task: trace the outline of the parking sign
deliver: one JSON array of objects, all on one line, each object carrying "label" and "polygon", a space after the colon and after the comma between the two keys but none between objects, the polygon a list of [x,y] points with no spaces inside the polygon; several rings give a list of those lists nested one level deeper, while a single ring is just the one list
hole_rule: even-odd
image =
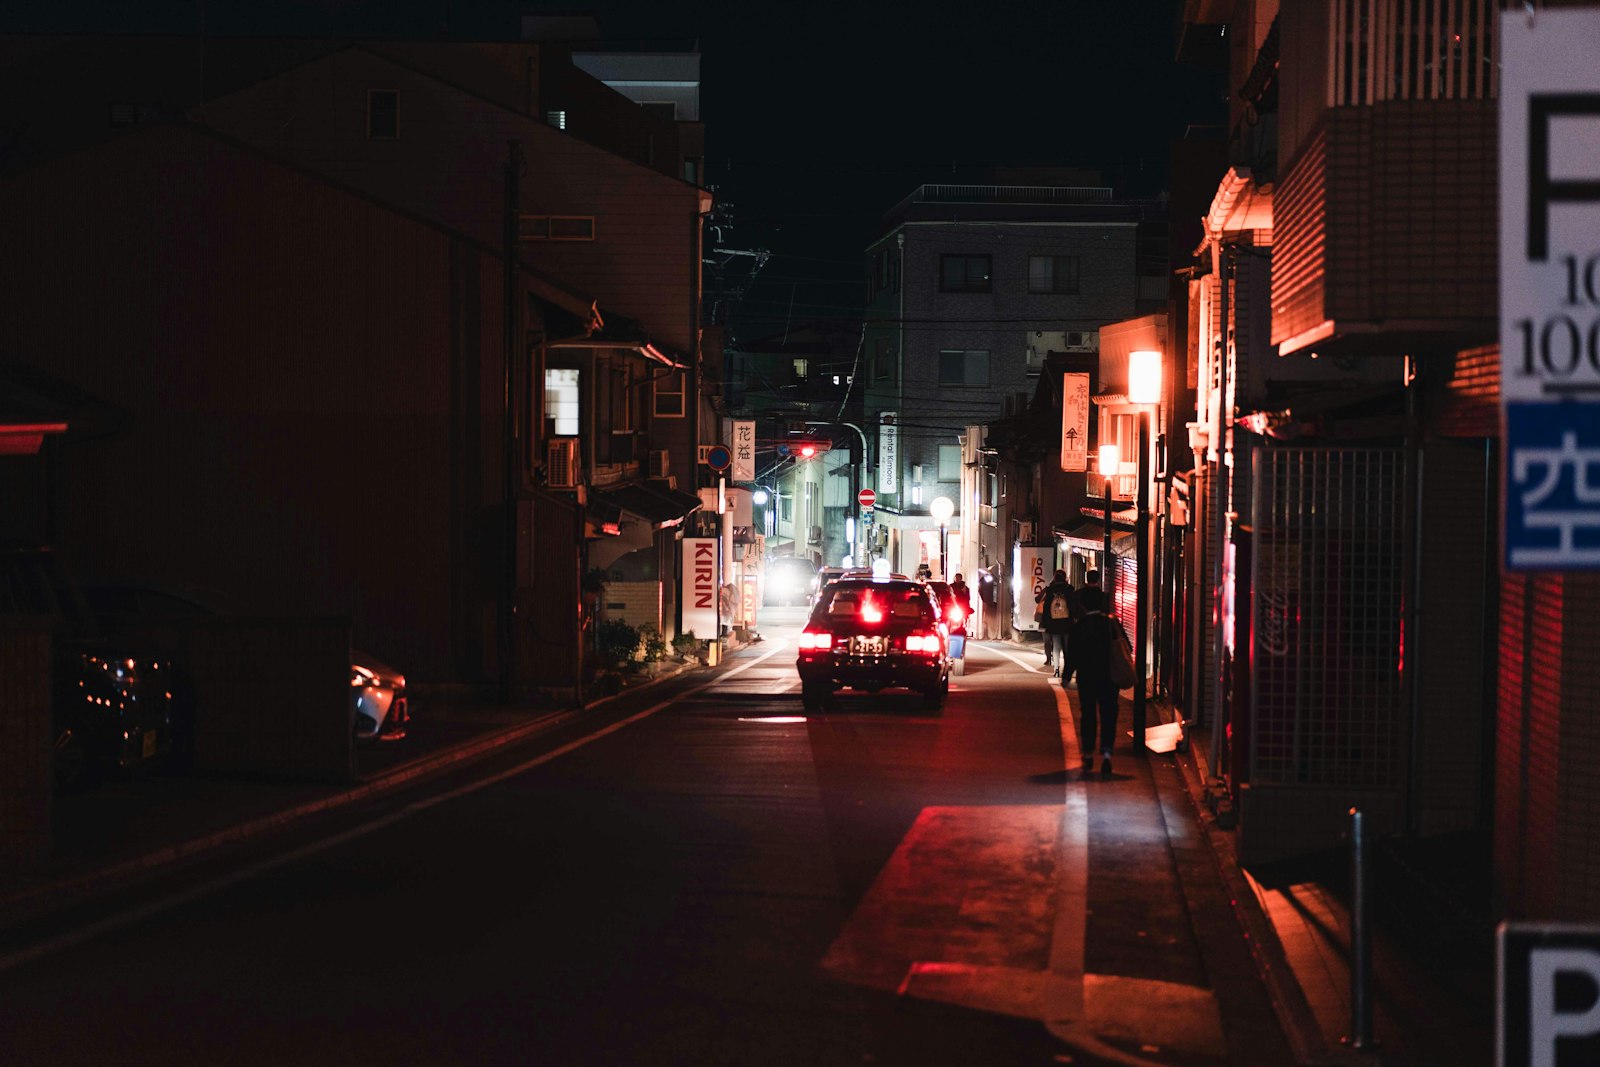
[{"label": "parking sign", "polygon": [[1505,435],[1505,565],[1509,570],[1600,570],[1600,62],[1600,8],[1501,12],[1500,113],[1500,272],[1501,390]]},{"label": "parking sign", "polygon": [[1575,924],[1502,923],[1498,933],[1496,1067],[1589,1067],[1600,1062],[1600,958],[1600,926]]}]

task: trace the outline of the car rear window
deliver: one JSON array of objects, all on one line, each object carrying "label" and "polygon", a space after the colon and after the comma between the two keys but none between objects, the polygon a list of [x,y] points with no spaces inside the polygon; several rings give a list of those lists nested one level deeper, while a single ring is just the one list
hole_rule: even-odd
[{"label": "car rear window", "polygon": [[837,618],[854,616],[859,613],[863,598],[871,598],[895,618],[906,619],[932,618],[934,613],[926,592],[920,585],[904,583],[862,582],[839,580],[825,587],[817,607],[818,615]]}]

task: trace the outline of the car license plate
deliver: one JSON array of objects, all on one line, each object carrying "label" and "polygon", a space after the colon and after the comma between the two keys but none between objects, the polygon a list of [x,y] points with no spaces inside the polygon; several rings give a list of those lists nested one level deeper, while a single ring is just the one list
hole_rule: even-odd
[{"label": "car license plate", "polygon": [[857,636],[852,639],[852,650],[855,654],[864,655],[881,655],[885,653],[886,639],[882,636]]},{"label": "car license plate", "polygon": [[156,731],[152,730],[144,731],[142,739],[142,757],[147,759],[152,757],[156,754],[158,737]]}]

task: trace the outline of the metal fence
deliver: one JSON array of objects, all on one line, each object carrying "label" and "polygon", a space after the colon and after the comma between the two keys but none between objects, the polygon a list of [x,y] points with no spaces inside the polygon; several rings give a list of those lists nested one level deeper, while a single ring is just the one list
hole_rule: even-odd
[{"label": "metal fence", "polygon": [[1255,455],[1253,506],[1254,531],[1250,588],[1251,676],[1250,773],[1253,784],[1401,789],[1406,760],[1402,599],[1404,466],[1400,448],[1262,448]]}]

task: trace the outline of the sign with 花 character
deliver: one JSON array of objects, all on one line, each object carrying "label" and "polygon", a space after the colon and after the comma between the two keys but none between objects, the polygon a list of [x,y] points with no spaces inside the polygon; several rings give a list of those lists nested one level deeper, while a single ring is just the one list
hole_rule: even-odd
[{"label": "sign with \u82b1 character", "polygon": [[1600,8],[1524,10],[1521,6],[1501,12],[1500,119],[1500,324],[1505,506],[1503,533],[1506,569],[1523,571],[1600,570],[1600,62]]},{"label": "sign with \u82b1 character", "polygon": [[734,420],[732,438],[732,458],[731,479],[735,482],[750,482],[755,480],[755,466],[756,436],[754,420]]},{"label": "sign with \u82b1 character", "polygon": [[1089,375],[1085,373],[1067,373],[1063,375],[1062,407],[1061,470],[1065,472],[1086,472],[1088,468],[1088,436],[1090,401],[1089,396]]}]

